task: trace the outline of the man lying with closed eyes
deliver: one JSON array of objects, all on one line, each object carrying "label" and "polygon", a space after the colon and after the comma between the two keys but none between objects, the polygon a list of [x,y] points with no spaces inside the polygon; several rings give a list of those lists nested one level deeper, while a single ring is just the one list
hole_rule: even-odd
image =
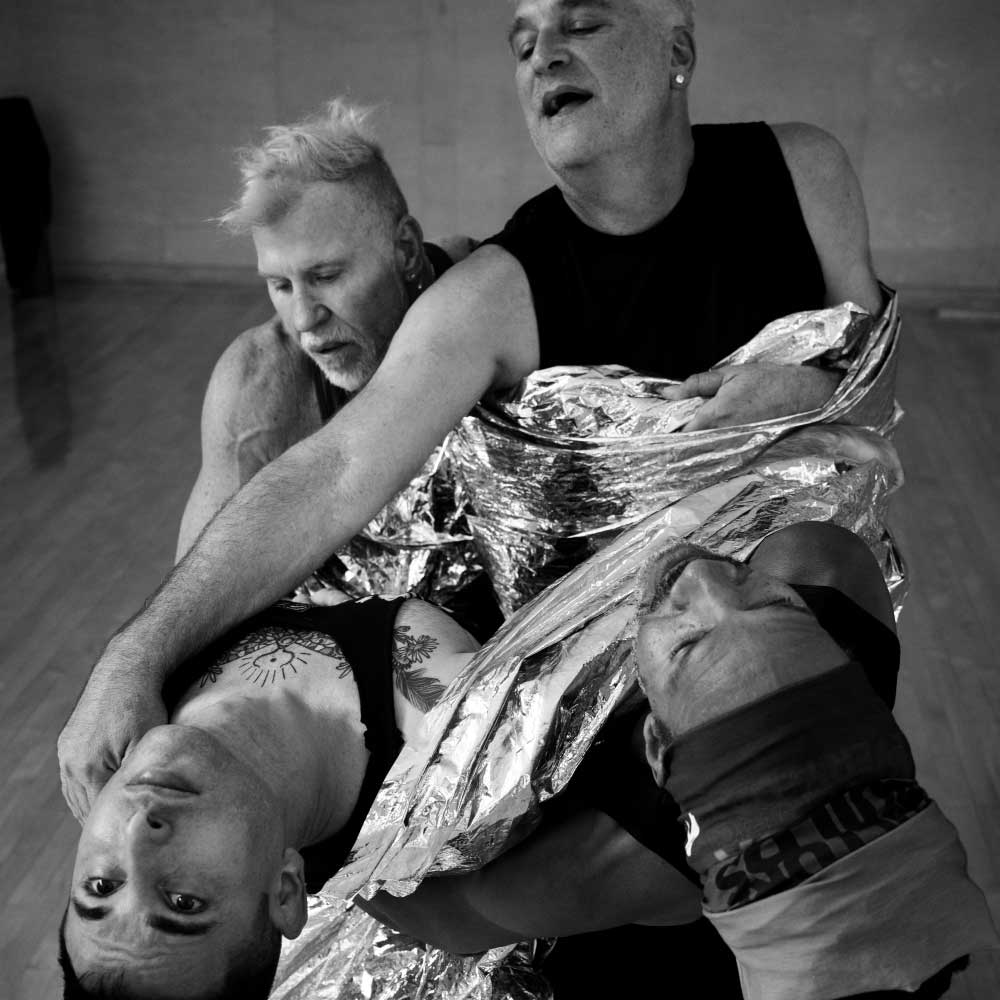
[{"label": "man lying with closed eyes", "polygon": [[693,548],[668,554],[648,575],[644,597],[646,614],[637,639],[637,664],[652,710],[645,723],[646,754],[657,782],[677,802],[684,819],[688,862],[701,878],[703,911],[737,956],[744,995],[749,1000],[829,1000],[833,998],[941,996],[970,951],[992,948],[998,943],[984,899],[965,872],[965,855],[955,830],[917,782],[909,747],[891,714],[899,659],[890,601],[873,560],[845,576],[837,565],[846,534],[833,527],[803,524],[765,540],[747,566]]}]

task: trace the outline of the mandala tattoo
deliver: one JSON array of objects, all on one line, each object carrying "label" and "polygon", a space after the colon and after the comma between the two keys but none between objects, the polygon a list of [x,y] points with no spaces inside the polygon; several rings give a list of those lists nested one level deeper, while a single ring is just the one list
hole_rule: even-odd
[{"label": "mandala tattoo", "polygon": [[214,684],[223,671],[223,662],[226,662],[220,659],[208,666],[205,670],[200,679],[199,688],[203,688],[209,682]]},{"label": "mandala tattoo", "polygon": [[429,635],[410,636],[410,626],[403,625],[393,629],[394,644],[392,660],[395,685],[406,700],[425,713],[439,701],[446,688],[442,683],[415,665],[430,657],[438,645],[438,641]]},{"label": "mandala tattoo", "polygon": [[209,668],[202,680],[202,687],[208,678],[214,682],[225,664],[235,663],[244,679],[263,687],[297,673],[297,665],[304,665],[308,660],[292,647],[301,647],[326,656],[336,661],[337,677],[344,678],[352,671],[339,646],[329,635],[316,631],[295,630],[279,626],[265,625],[248,634],[231,647]]}]

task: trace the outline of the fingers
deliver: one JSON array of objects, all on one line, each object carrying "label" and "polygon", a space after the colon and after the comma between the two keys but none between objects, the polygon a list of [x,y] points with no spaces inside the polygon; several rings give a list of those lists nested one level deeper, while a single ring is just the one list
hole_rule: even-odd
[{"label": "fingers", "polygon": [[715,428],[723,425],[721,416],[718,408],[711,399],[703,405],[697,412],[680,430],[684,433]]},{"label": "fingers", "polygon": [[671,401],[695,397],[707,397],[715,395],[723,383],[725,376],[724,370],[719,370],[697,373],[676,385],[659,388],[658,394],[663,398]]}]

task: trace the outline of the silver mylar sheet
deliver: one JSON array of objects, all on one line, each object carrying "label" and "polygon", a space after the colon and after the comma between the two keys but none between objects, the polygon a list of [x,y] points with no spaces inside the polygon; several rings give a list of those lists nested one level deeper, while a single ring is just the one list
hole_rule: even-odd
[{"label": "silver mylar sheet", "polygon": [[[424,739],[404,748],[383,785],[347,862],[323,889],[304,939],[286,944],[274,995],[289,1000],[308,997],[447,998],[546,998],[548,986],[530,966],[523,949],[496,949],[477,960],[452,956],[386,930],[347,902],[357,893],[369,897],[381,888],[405,896],[425,877],[477,869],[531,831],[541,803],[564,788],[603,724],[617,711],[635,703],[639,695],[631,652],[636,629],[636,583],[645,564],[684,540],[738,557],[747,556],[759,541],[777,528],[804,520],[830,520],[854,530],[870,544],[897,593],[902,567],[883,526],[887,495],[901,482],[891,446],[851,427],[798,431],[758,458],[751,468],[674,501],[611,539],[583,563],[516,612],[451,685],[426,721]],[[871,457],[859,465],[843,456]]]},{"label": "silver mylar sheet", "polygon": [[451,434],[433,452],[416,476],[360,533],[325,562],[295,591],[295,599],[305,603],[325,604],[324,592],[331,588],[352,597],[380,596],[388,599],[406,595],[445,604],[484,570],[467,523],[464,501],[455,481],[449,457]]},{"label": "silver mylar sheet", "polygon": [[685,433],[683,426],[703,404],[702,399],[664,400],[658,394],[671,380],[640,376],[623,367],[557,367],[535,372],[508,396],[482,404],[453,433],[448,456],[471,512],[467,520],[504,613],[508,614],[597,550],[615,533],[681,497],[743,470],[766,448],[794,428],[816,423],[846,422],[889,434],[902,414],[893,400],[899,323],[894,294],[878,320],[852,304],[780,318],[715,367],[753,362],[820,365],[845,371],[839,387],[821,410],[728,428]]}]

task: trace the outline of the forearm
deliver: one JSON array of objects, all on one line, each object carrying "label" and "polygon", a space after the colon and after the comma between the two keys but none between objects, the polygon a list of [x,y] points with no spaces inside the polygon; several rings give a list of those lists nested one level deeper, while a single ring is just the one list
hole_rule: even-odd
[{"label": "forearm", "polygon": [[469,874],[426,879],[412,895],[399,898],[382,891],[367,902],[356,896],[355,903],[378,920],[400,932],[455,954],[475,954],[503,945],[518,942],[528,936],[499,926],[489,921],[471,905],[465,889],[467,880],[475,877]]},{"label": "forearm", "polygon": [[118,665],[127,660],[130,669],[142,669],[152,681],[161,683],[178,664],[235,625],[288,592],[337,547],[353,535],[374,514],[369,500],[352,487],[350,464],[328,447],[320,450],[310,438],[292,450],[264,469],[229,501],[203,531],[192,548],[143,610],[112,639],[108,651]]}]

